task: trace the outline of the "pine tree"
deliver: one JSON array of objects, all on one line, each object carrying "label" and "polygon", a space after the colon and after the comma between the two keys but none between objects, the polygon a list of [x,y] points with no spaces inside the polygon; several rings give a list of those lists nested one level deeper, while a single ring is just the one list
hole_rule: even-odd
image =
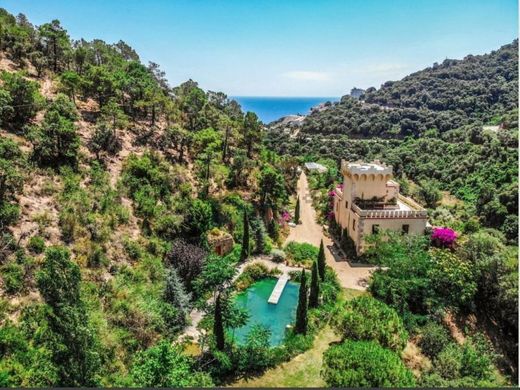
[{"label": "pine tree", "polygon": [[163,293],[163,297],[164,301],[170,304],[177,312],[172,325],[181,326],[187,325],[186,324],[190,308],[190,294],[186,292],[183,283],[174,267],[167,270],[165,289]]},{"label": "pine tree", "polygon": [[309,301],[309,306],[310,308],[314,308],[318,307],[319,301],[319,291],[320,289],[318,271],[318,265],[317,261],[314,261],[312,269],[311,282],[310,286]]},{"label": "pine tree", "polygon": [[225,347],[225,339],[223,321],[222,315],[221,298],[219,293],[216,298],[214,316],[214,320],[213,331],[216,343],[216,347],[219,351],[223,351]]},{"label": "pine tree", "polygon": [[305,269],[302,269],[301,279],[299,293],[297,310],[296,314],[295,333],[302,334],[306,334],[307,330],[307,325],[308,321],[307,318],[307,289],[306,280]]},{"label": "pine tree", "polygon": [[295,208],[294,222],[297,224],[301,223],[300,222],[300,199],[298,196]]},{"label": "pine tree", "polygon": [[250,245],[249,240],[250,242],[249,231],[249,221],[247,213],[247,210],[244,210],[243,229],[243,235],[241,252],[240,257],[240,261],[244,261],[245,260],[249,257],[250,251]]},{"label": "pine tree", "polygon": [[326,261],[323,240],[322,238],[320,245],[319,251],[317,259],[317,264],[319,275],[322,281],[325,277],[325,271]]}]

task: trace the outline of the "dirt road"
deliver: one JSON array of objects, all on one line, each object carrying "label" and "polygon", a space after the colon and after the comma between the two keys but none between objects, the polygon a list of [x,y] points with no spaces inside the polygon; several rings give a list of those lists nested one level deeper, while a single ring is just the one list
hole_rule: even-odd
[{"label": "dirt road", "polygon": [[332,253],[333,244],[332,240],[324,235],[322,227],[316,221],[316,213],[312,205],[312,200],[306,175],[303,171],[298,181],[298,186],[297,191],[300,198],[300,214],[301,224],[291,229],[290,233],[286,240],[286,244],[291,241],[304,242],[319,246],[322,238],[324,242],[327,264],[335,270],[343,287],[361,290],[366,290],[366,282],[370,274],[374,267],[352,267],[347,261]]}]

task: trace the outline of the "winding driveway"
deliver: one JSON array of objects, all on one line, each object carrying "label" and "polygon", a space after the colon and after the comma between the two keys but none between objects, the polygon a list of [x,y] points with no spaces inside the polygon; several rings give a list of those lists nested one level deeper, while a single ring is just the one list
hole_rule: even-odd
[{"label": "winding driveway", "polygon": [[316,213],[312,205],[312,199],[306,175],[303,171],[299,178],[297,186],[297,192],[300,199],[300,215],[301,223],[292,228],[286,240],[286,244],[291,241],[304,242],[319,246],[322,238],[324,243],[327,264],[333,268],[337,274],[342,287],[360,290],[366,290],[367,285],[367,281],[375,267],[369,266],[351,266],[347,260],[336,250],[331,239],[324,234],[323,229],[316,221]]}]

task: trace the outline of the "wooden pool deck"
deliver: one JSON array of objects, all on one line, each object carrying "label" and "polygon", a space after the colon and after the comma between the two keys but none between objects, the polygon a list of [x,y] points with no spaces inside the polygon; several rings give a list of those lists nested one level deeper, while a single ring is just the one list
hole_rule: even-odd
[{"label": "wooden pool deck", "polygon": [[280,276],[268,300],[268,303],[273,304],[277,304],[286,285],[289,280],[289,276],[286,274],[282,274],[284,275]]}]

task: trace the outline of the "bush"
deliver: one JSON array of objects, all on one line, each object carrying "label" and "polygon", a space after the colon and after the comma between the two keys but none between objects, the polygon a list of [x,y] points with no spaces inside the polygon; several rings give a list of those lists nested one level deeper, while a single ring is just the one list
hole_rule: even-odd
[{"label": "bush", "polygon": [[292,241],[286,245],[285,250],[287,257],[290,261],[300,265],[311,267],[313,261],[317,258],[319,249],[315,246],[307,243],[300,243]]},{"label": "bush", "polygon": [[126,252],[130,259],[135,260],[137,260],[141,258],[143,253],[142,254],[142,249],[140,245],[136,241],[126,238],[123,243]]},{"label": "bush", "polygon": [[454,244],[457,238],[457,233],[453,230],[449,228],[434,228],[432,232],[431,239],[433,244],[438,247],[451,248]]},{"label": "bush", "polygon": [[344,337],[356,340],[372,340],[378,343],[383,347],[388,348],[397,352],[403,350],[407,342],[408,334],[404,327],[402,320],[394,309],[379,301],[369,296],[362,296],[349,301],[345,304],[344,311],[340,315],[338,329]]},{"label": "bush", "polygon": [[13,262],[10,262],[1,268],[1,275],[3,280],[5,291],[9,294],[14,294],[18,293],[23,289],[24,279],[24,270],[22,266]]},{"label": "bush", "polygon": [[420,330],[421,337],[419,343],[420,348],[425,355],[432,359],[434,359],[450,341],[450,337],[448,331],[440,324],[433,322],[427,322],[429,323]]},{"label": "bush", "polygon": [[139,353],[135,356],[130,375],[134,386],[141,387],[203,387],[212,386],[212,382],[208,375],[200,372],[194,371],[194,363],[191,358],[185,356],[179,348],[166,341],[162,341],[156,345],[146,350]]},{"label": "bush", "polygon": [[280,273],[280,271],[276,269],[270,269],[262,263],[257,262],[246,266],[240,276],[237,278],[235,283],[237,290],[243,290],[247,288],[255,282],[268,277],[272,277]]},{"label": "bush", "polygon": [[238,359],[238,370],[243,373],[254,372],[258,373],[274,365],[274,355],[269,343],[270,333],[269,329],[262,325],[254,325],[246,337],[245,343],[243,346],[239,346],[236,352]]},{"label": "bush", "polygon": [[334,304],[337,302],[337,298],[342,289],[341,285],[339,281],[336,272],[332,268],[327,266],[325,274],[325,279],[321,283],[320,288],[322,299],[323,304]]},{"label": "bush", "polygon": [[28,248],[34,253],[38,254],[43,253],[43,252],[45,248],[45,242],[43,238],[39,236],[35,236],[31,237],[28,243]]},{"label": "bush", "polygon": [[463,345],[452,343],[446,346],[437,356],[434,360],[433,372],[437,374],[442,378],[446,380],[454,380],[466,377],[484,381],[492,380],[493,360],[494,358],[486,341],[481,336],[475,336],[467,339]]},{"label": "bush", "polygon": [[284,262],[286,258],[286,255],[284,251],[276,249],[273,249],[271,252],[272,260],[273,262],[280,263]]},{"label": "bush", "polygon": [[324,359],[322,371],[322,375],[328,386],[335,387],[410,387],[416,386],[413,374],[405,367],[398,354],[382,347],[374,341],[355,341],[347,340],[341,344],[335,345],[329,348],[324,354]]}]

